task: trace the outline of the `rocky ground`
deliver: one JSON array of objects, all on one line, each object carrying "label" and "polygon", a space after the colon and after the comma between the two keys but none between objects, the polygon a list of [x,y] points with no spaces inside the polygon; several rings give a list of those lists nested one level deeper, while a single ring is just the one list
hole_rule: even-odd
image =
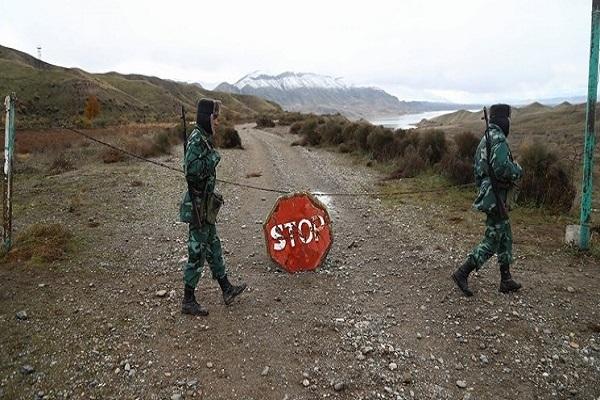
[{"label": "rocky ground", "polygon": [[[233,306],[224,306],[218,287],[206,270],[197,295],[210,311],[208,318],[181,316],[182,268],[186,253],[187,226],[177,222],[177,206],[185,185],[179,174],[136,161],[115,164],[89,162],[73,171],[47,176],[25,171],[16,181],[15,214],[17,232],[32,222],[61,222],[74,234],[74,248],[63,260],[49,264],[0,264],[0,398],[13,399],[348,399],[600,399],[600,272],[595,258],[578,254],[559,244],[563,226],[547,228],[515,226],[515,275],[525,286],[519,294],[498,294],[498,268],[492,263],[471,279],[477,295],[466,299],[457,292],[448,277],[482,233],[482,217],[462,206],[457,208],[415,196],[394,201],[373,197],[321,197],[331,210],[335,241],[326,263],[317,272],[291,275],[280,271],[266,256],[261,224],[278,195],[221,184],[226,201],[218,226],[231,279],[248,283],[249,289]],[[246,150],[225,150],[218,171],[220,178],[285,189],[340,192],[373,190],[381,177],[376,171],[334,152],[289,146],[295,138],[277,130],[265,132],[246,125],[238,127]],[[181,162],[177,148],[172,156],[159,159],[176,167]]]}]

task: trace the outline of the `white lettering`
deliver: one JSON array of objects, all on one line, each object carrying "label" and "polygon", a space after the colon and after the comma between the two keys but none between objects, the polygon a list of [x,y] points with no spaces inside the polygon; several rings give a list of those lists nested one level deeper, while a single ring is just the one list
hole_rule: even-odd
[{"label": "white lettering", "polygon": [[272,239],[276,240],[278,242],[274,243],[273,247],[275,251],[281,251],[285,248],[286,244],[286,240],[282,234],[282,229],[283,229],[282,225],[277,225],[272,227],[271,231],[271,235]]},{"label": "white lettering", "polygon": [[[306,244],[310,243],[313,239],[313,224],[308,219],[304,219],[299,222],[298,227],[298,235],[302,243]],[[309,235],[307,239],[303,234],[303,225],[307,225],[308,227],[308,233]]]}]

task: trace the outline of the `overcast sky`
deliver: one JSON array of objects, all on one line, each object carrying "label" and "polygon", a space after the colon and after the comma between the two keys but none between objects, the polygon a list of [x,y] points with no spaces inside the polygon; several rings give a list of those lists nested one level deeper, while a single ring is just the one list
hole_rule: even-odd
[{"label": "overcast sky", "polygon": [[147,74],[175,80],[200,82],[210,88],[222,81],[234,82],[249,72],[261,69],[275,74],[286,71],[311,72],[345,78],[348,83],[380,87],[402,99],[448,100],[458,102],[480,102],[581,95],[586,93],[590,30],[591,0],[483,0],[305,1],[261,0],[165,1],[111,0],[107,1],[55,0],[48,1],[0,0],[0,44],[36,55],[36,46],[42,46],[42,58],[50,63],[98,72],[112,71]]}]

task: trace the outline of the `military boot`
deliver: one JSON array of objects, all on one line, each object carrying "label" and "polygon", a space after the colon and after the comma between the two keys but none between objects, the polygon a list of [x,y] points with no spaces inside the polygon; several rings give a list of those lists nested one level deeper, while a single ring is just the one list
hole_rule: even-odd
[{"label": "military boot", "polygon": [[181,312],[184,314],[196,315],[201,316],[205,316],[209,315],[208,310],[204,308],[196,301],[194,291],[195,293],[195,288],[191,287],[192,286],[185,285],[184,292],[184,297],[182,303],[182,307]]},{"label": "military boot", "polygon": [[226,275],[221,278],[217,280],[222,290],[223,294],[223,298],[226,305],[230,305],[233,301],[235,297],[239,295],[246,289],[247,285],[243,282],[240,286],[232,285],[229,281],[227,275]]},{"label": "military boot", "polygon": [[460,290],[468,297],[473,296],[473,293],[468,286],[468,276],[476,267],[469,257],[452,275],[452,278]]},{"label": "military boot", "polygon": [[511,276],[510,269],[510,264],[501,264],[500,267],[501,280],[499,288],[499,291],[503,293],[507,293],[519,290],[522,286],[521,284],[513,280]]}]

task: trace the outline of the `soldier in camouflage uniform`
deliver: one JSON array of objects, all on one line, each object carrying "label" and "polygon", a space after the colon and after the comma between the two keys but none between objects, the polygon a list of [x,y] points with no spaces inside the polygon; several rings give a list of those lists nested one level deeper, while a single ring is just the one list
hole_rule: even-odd
[{"label": "soldier in camouflage uniform", "polygon": [[196,300],[194,292],[202,272],[203,265],[206,258],[210,267],[213,279],[217,280],[222,290],[224,301],[227,305],[231,304],[234,298],[243,292],[246,287],[245,283],[237,286],[231,284],[228,279],[222,254],[221,242],[217,234],[215,223],[216,215],[222,202],[221,196],[215,193],[216,175],[216,168],[220,160],[220,156],[213,146],[213,133],[218,125],[218,119],[220,106],[218,101],[207,99],[201,99],[198,104],[197,115],[197,125],[188,138],[184,160],[184,168],[188,187],[180,207],[180,220],[189,224],[188,261],[184,268],[184,297],[182,303],[182,313],[196,315],[208,315],[208,310],[202,307]]},{"label": "soldier in camouflage uniform", "polygon": [[519,290],[522,286],[511,278],[510,265],[513,261],[512,248],[512,236],[511,227],[507,212],[507,194],[516,181],[522,177],[522,169],[513,159],[506,138],[509,134],[511,109],[507,104],[497,104],[490,107],[490,118],[489,131],[491,164],[497,181],[497,194],[504,204],[497,204],[496,195],[493,190],[488,170],[486,139],[485,135],[481,140],[475,155],[474,166],[476,184],[480,189],[473,205],[477,210],[487,213],[485,236],[468,256],[465,262],[452,275],[453,280],[466,296],[472,296],[473,293],[468,286],[468,276],[473,270],[477,270],[490,258],[496,253],[499,264],[501,279],[499,288],[500,292],[506,293]]}]

